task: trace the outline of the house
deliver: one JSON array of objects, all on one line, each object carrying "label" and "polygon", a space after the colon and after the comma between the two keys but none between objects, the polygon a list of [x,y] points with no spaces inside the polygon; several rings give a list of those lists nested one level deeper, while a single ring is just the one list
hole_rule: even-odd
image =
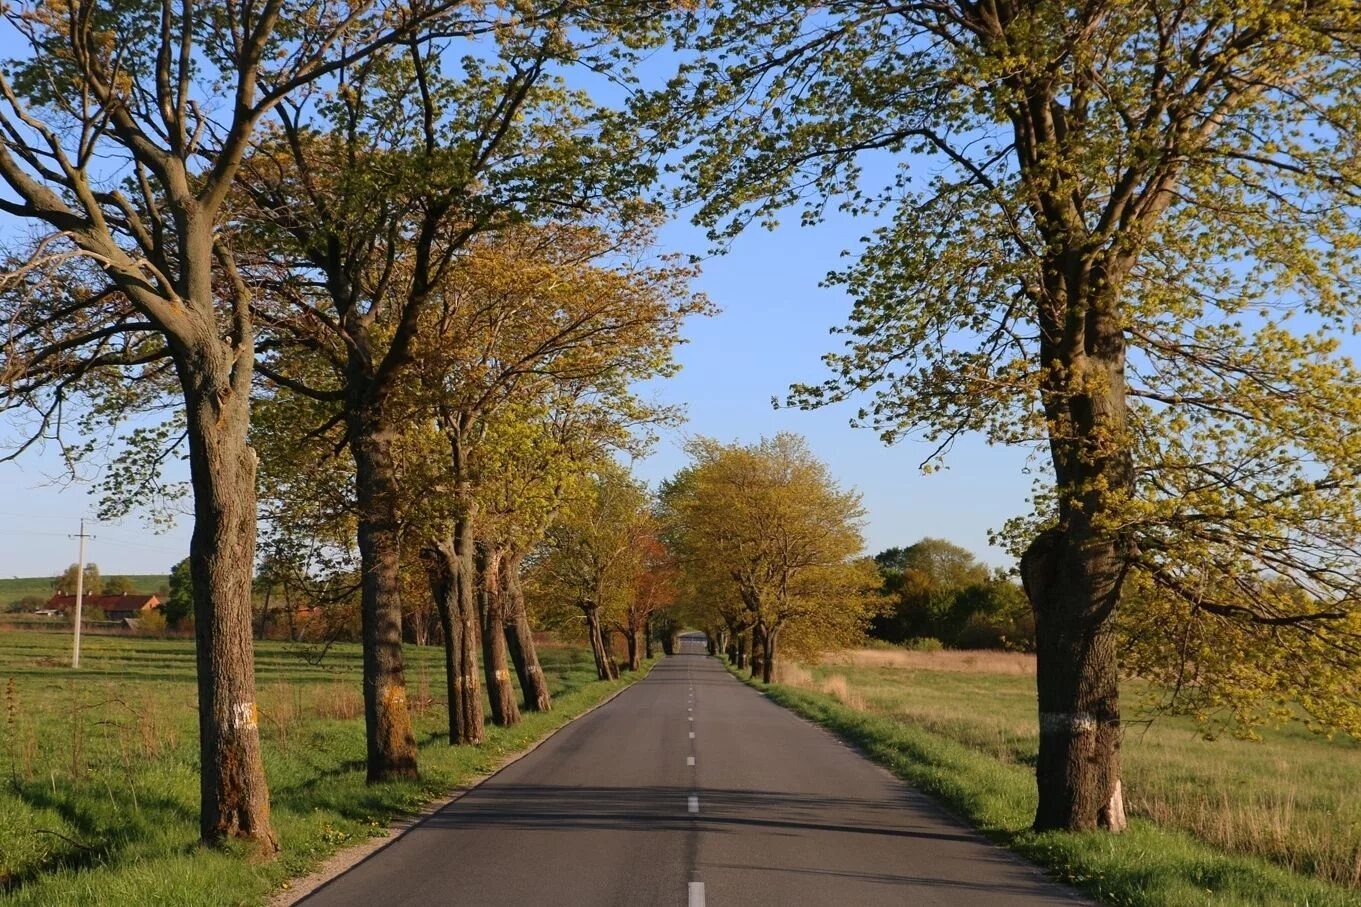
[{"label": "house", "polygon": [[[157,595],[137,593],[116,595],[87,595],[82,597],[82,612],[87,613],[93,609],[99,609],[109,621],[120,621],[130,618],[139,618],[143,613],[161,606]],[[75,607],[76,596],[57,593],[48,601],[48,609],[67,614],[72,613]]]}]

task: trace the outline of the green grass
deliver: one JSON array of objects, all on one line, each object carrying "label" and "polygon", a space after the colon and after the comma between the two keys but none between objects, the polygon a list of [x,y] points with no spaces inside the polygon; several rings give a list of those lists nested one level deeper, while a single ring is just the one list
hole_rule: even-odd
[{"label": "green grass", "polygon": [[545,648],[540,657],[556,697],[553,713],[529,715],[513,729],[488,728],[488,741],[481,747],[448,747],[441,654],[434,648],[408,647],[408,683],[420,753],[421,780],[366,786],[359,650],[355,645],[335,645],[318,664],[303,658],[314,651],[286,643],[259,642],[256,661],[263,747],[281,853],[274,861],[258,861],[240,846],[209,850],[197,844],[198,779],[193,647],[191,641],[87,636],[79,672],[66,668],[67,640],[63,634],[0,630],[0,692],[4,699],[0,760],[0,900],[17,905],[261,904],[289,878],[304,874],[340,847],[383,832],[393,818],[418,809],[535,741],[637,677],[610,684],[597,681],[589,653],[579,648]]},{"label": "green grass", "polygon": [[1035,807],[1033,767],[1036,749],[1033,677],[878,666],[831,665],[787,671],[789,683],[760,686],[775,701],[828,728],[913,785],[930,794],[989,835],[1106,903],[1124,905],[1361,905],[1361,808],[1355,795],[1361,774],[1361,745],[1351,739],[1328,741],[1294,727],[1268,732],[1262,742],[1203,739],[1189,722],[1163,719],[1148,725],[1130,724],[1124,747],[1124,779],[1132,823],[1126,835],[1033,833],[1028,829]]},{"label": "green grass", "polygon": [[[0,579],[0,611],[6,606],[29,596],[39,597],[45,600],[51,597],[53,593],[52,582],[54,577],[14,577]],[[151,575],[128,575],[136,591],[151,594],[168,583],[168,575],[161,574]]]}]

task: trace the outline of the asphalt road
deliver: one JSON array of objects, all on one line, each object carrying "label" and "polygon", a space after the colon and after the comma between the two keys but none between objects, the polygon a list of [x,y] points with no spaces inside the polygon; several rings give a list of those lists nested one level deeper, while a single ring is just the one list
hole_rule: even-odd
[{"label": "asphalt road", "polygon": [[702,637],[683,640],[682,654],[661,660],[646,679],[557,733],[549,741],[303,900],[310,907],[357,905],[686,905],[690,907],[825,905],[1023,905],[1083,903],[1067,889],[1047,880],[1039,871],[981,838],[930,802],[825,733],[732,678],[717,661],[703,656]]}]

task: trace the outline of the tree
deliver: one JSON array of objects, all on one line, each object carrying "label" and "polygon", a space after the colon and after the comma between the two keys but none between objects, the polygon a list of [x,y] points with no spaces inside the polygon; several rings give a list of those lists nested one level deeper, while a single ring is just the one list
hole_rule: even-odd
[{"label": "tree", "polygon": [[772,682],[781,638],[796,638],[800,652],[844,645],[861,636],[874,607],[870,593],[879,583],[872,562],[859,559],[863,513],[858,493],[843,490],[798,435],[780,434],[751,445],[725,445],[703,438],[689,445],[693,463],[665,485],[663,495],[672,537],[683,569],[692,574],[691,585],[708,590],[717,604],[741,602],[741,628],[751,631],[752,673]]},{"label": "tree", "polygon": [[[1131,668],[1159,677],[1217,664],[1229,672],[1195,671],[1197,688],[1213,690],[1241,721],[1283,690],[1330,726],[1355,727],[1359,716],[1343,704],[1356,669],[1358,497],[1355,466],[1361,454],[1355,368],[1337,349],[1356,316],[1361,257],[1356,242],[1361,14],[1353,5],[1182,0],[1169,3],[989,4],[909,2],[888,7],[858,2],[832,9],[743,1],[708,25],[695,16],[702,53],[674,84],[694,105],[682,106],[702,220],[724,235],[802,198],[813,221],[829,202],[876,221],[858,257],[831,278],[854,298],[846,349],[827,358],[833,376],[823,384],[796,387],[790,402],[808,408],[872,391],[861,417],[888,441],[917,433],[935,446],[928,468],[965,432],[981,431],[998,443],[1042,445],[1049,472],[1037,494],[1035,516],[1009,527],[1036,620],[1040,725],[1036,829],[1121,828],[1117,630],[1138,625],[1156,638],[1131,650]],[[1171,640],[1222,636],[1247,647],[1204,660]],[[862,161],[878,150],[896,165],[878,192]],[[1270,679],[1241,684],[1246,665],[1271,664]],[[1122,600],[1160,616],[1124,622]]]},{"label": "tree", "polygon": [[[521,4],[496,16],[470,5],[466,23],[441,23],[442,40],[467,39],[467,52],[456,64],[442,65],[440,55],[417,45],[371,56],[347,72],[345,90],[310,107],[307,99],[279,107],[278,135],[246,162],[242,211],[258,232],[260,261],[246,278],[263,289],[259,309],[273,349],[260,368],[279,388],[330,403],[352,458],[361,572],[370,781],[415,774],[416,747],[405,705],[400,589],[402,499],[392,447],[405,419],[400,393],[429,311],[446,298],[450,273],[480,237],[540,219],[610,218],[617,199],[632,199],[651,171],[625,138],[607,128],[610,113],[565,86],[557,70],[583,61],[625,82],[631,53],[614,43],[614,28],[629,28],[628,42],[647,41],[651,13],[644,5],[589,0],[581,3]],[[447,540],[452,560],[444,565],[460,616],[450,627],[474,628],[476,545],[463,520]],[[466,644],[462,681],[450,705],[476,724],[475,641]],[[290,374],[288,359],[301,348],[331,366],[320,382]],[[493,702],[509,701],[503,689]]]},{"label": "tree", "polygon": [[580,610],[600,680],[617,679],[618,667],[609,652],[604,636],[609,611],[627,610],[627,602],[633,597],[637,561],[631,555],[646,533],[649,520],[649,498],[645,488],[613,461],[602,461],[582,491],[570,502],[546,535],[542,557],[534,564],[541,597],[550,597]]},{"label": "tree", "polygon": [[169,579],[169,594],[160,609],[171,627],[180,628],[185,620],[194,618],[194,608],[193,585],[190,558],[184,558],[172,567]]},{"label": "tree", "polygon": [[[78,564],[73,563],[59,576],[52,581],[52,588],[59,594],[74,595],[77,585]],[[90,595],[96,594],[101,587],[101,575],[97,564],[88,562],[85,566],[83,588]]]},{"label": "tree", "polygon": [[99,588],[102,595],[122,595],[136,592],[135,584],[128,576],[111,576],[104,578]]},{"label": "tree", "polygon": [[[128,383],[148,367],[175,384],[182,405],[196,512],[190,558],[197,626],[201,769],[201,836],[208,843],[233,836],[254,839],[267,853],[276,850],[260,748],[250,632],[250,584],[255,538],[255,458],[247,442],[254,336],[248,289],[240,280],[223,226],[225,202],[258,123],[291,92],[352,65],[381,45],[409,40],[433,7],[380,2],[337,6],[308,0],[226,4],[209,10],[192,3],[70,1],[6,7],[4,19],[29,56],[4,66],[0,181],[8,191],[0,209],[49,233],[13,255],[3,280],[5,401],[36,412],[36,427],[19,452],[45,437],[61,437],[61,420],[72,398],[87,393],[118,403],[136,395]],[[225,105],[201,92],[206,84],[231,96]]]}]

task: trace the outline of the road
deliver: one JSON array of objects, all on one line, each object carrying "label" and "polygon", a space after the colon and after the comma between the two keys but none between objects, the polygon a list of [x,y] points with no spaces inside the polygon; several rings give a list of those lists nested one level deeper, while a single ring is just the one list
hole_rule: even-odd
[{"label": "road", "polygon": [[359,905],[683,905],[690,907],[833,905],[1025,905],[1084,903],[1066,888],[1046,880],[1039,871],[983,839],[939,808],[828,735],[731,677],[717,660],[703,656],[703,637],[687,637],[679,655],[661,660],[647,678],[557,733],[547,742],[303,900],[308,907]]}]

